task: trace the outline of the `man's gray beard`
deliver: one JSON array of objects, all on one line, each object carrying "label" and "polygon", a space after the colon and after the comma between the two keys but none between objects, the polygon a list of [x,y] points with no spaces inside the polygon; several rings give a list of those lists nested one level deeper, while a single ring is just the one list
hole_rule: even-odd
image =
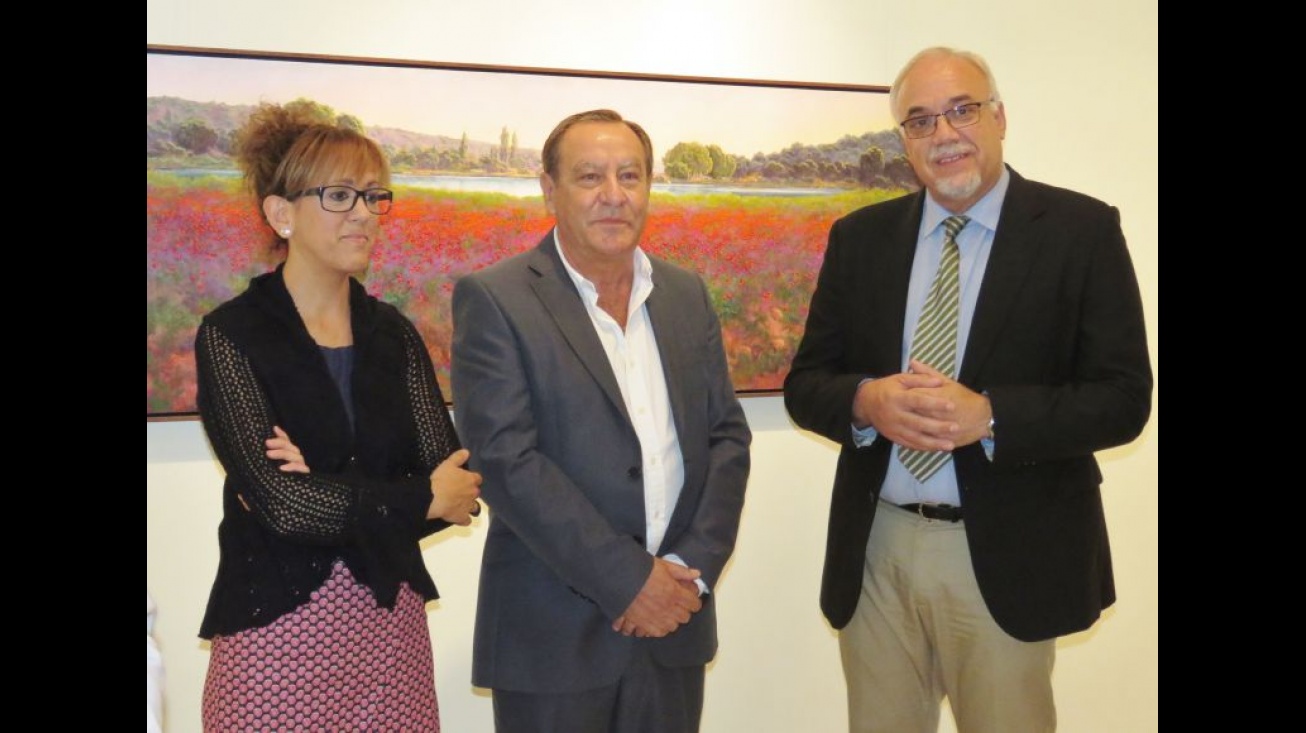
[{"label": "man's gray beard", "polygon": [[964,174],[936,180],[935,187],[941,196],[954,200],[967,200],[977,192],[981,184],[981,176],[977,170],[972,170]]}]

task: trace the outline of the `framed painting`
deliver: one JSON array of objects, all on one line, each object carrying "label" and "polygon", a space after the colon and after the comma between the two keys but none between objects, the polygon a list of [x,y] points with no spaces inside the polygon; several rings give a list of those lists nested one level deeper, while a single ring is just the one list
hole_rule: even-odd
[{"label": "framed painting", "polygon": [[230,153],[233,133],[260,103],[305,104],[335,124],[355,126],[380,143],[390,160],[396,200],[367,273],[360,278],[370,292],[402,309],[423,334],[447,396],[451,329],[450,296],[458,277],[535,245],[553,225],[539,190],[540,148],[554,124],[575,111],[610,108],[645,127],[655,145],[652,196],[642,248],[703,275],[718,311],[734,385],[742,395],[779,391],[806,321],[807,309],[832,221],[854,209],[917,189],[889,112],[887,87],[488,66],[147,45],[147,420],[195,416],[194,333],[203,314],[242,291],[250,278],[275,266],[256,203],[245,189]]}]

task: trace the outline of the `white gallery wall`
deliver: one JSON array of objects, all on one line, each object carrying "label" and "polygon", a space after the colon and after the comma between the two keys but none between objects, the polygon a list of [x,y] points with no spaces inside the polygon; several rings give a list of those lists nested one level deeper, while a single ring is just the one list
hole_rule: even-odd
[{"label": "white gallery wall", "polygon": [[[392,0],[383,4],[340,0],[227,0],[221,3],[147,0],[147,44],[664,74],[888,85],[903,62],[922,46],[954,44],[986,55],[999,81],[1008,116],[1006,160],[1027,177],[1083,191],[1118,206],[1143,291],[1154,367],[1159,371],[1158,96],[1158,7],[1155,0],[807,0],[630,0],[616,5],[577,0]],[[708,670],[704,733],[832,732],[847,730],[836,637],[818,611],[817,598],[830,488],[837,451],[831,443],[793,428],[778,396],[746,397],[744,407],[754,431],[753,472],[736,554],[718,590],[722,650]],[[1148,731],[1159,728],[1159,415],[1154,408],[1151,424],[1134,444],[1099,454],[1120,600],[1093,629],[1060,640],[1054,680],[1061,732]],[[200,698],[208,655],[196,635],[216,566],[221,477],[197,421],[147,423],[147,587],[158,603],[157,635],[167,668],[166,731],[200,731]],[[447,531],[425,546],[425,557],[443,596],[429,611],[443,724],[446,733],[481,733],[493,730],[490,697],[470,684],[471,633],[485,517],[470,528]],[[946,715],[941,731],[956,730]]]}]

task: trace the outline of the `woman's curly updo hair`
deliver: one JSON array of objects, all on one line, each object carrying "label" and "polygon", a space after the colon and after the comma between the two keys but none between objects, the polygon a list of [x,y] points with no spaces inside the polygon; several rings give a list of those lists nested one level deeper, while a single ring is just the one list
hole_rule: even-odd
[{"label": "woman's curly updo hair", "polygon": [[[247,188],[253,193],[260,216],[266,221],[261,202],[269,196],[289,196],[334,180],[375,175],[382,186],[390,185],[390,173],[387,159],[375,142],[356,130],[323,121],[320,111],[311,105],[291,103],[287,105],[261,104],[235,134],[235,156],[241,168]],[[271,232],[275,247],[283,242],[275,232]]]}]

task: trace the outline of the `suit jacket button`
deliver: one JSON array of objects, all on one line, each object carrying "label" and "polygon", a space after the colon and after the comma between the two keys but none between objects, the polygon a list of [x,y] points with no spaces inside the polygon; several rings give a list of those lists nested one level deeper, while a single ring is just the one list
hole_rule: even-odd
[{"label": "suit jacket button", "polygon": [[632,479],[640,478],[642,474],[640,466],[636,465],[628,469],[628,477]]}]

